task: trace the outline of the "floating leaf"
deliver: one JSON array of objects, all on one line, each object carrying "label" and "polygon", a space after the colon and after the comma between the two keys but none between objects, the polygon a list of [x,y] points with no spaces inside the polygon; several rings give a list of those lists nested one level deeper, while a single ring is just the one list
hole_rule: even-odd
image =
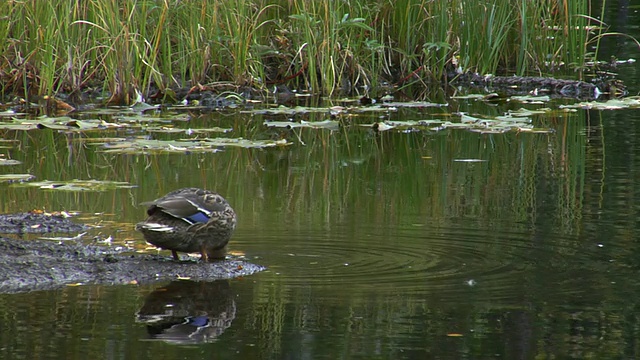
[{"label": "floating leaf", "polygon": [[[495,117],[495,120],[500,121],[506,123],[527,123],[527,124],[532,122],[532,120],[530,117],[522,116],[515,116],[511,113],[506,114],[508,115],[504,115]],[[490,120],[492,119],[487,119]]]},{"label": "floating leaf", "polygon": [[379,131],[386,131],[397,127],[392,124],[388,124],[384,122],[380,122],[373,125],[373,127]]},{"label": "floating leaf", "polygon": [[21,182],[28,181],[34,178],[35,178],[35,176],[30,174],[1,174],[0,177],[0,182]]},{"label": "floating leaf", "polygon": [[292,108],[284,106],[280,106],[276,108],[264,109],[257,109],[246,111],[241,111],[241,113],[263,114],[276,115],[291,115],[309,113],[328,113],[330,110],[326,108],[307,107],[299,106]]},{"label": "floating leaf", "polygon": [[128,140],[116,142],[108,142],[101,145],[106,149],[102,152],[112,153],[129,154],[162,153],[178,153],[201,152],[216,152],[220,150],[208,144],[204,144],[201,142],[193,142],[173,140],[160,140],[138,139],[134,139],[132,140]]},{"label": "floating leaf", "polygon": [[412,101],[408,102],[387,102],[382,104],[383,107],[389,107],[396,108],[401,107],[414,108],[437,107],[444,107],[449,105],[447,104],[436,103],[417,101]]},{"label": "floating leaf", "polygon": [[5,111],[0,111],[0,118],[3,117],[9,117],[22,116],[26,114],[24,113],[16,113],[15,111],[11,110],[7,110]]},{"label": "floating leaf", "polygon": [[462,95],[454,96],[451,98],[457,99],[461,99],[482,100],[488,100],[493,99],[498,97],[500,96],[496,93],[491,93],[487,94],[474,94]]},{"label": "floating leaf", "polygon": [[166,133],[184,133],[188,135],[195,134],[218,133],[225,133],[234,130],[230,128],[222,128],[218,127],[210,128],[185,129],[169,127],[160,126],[158,127],[148,127],[144,129],[149,132]]},{"label": "floating leaf", "polygon": [[324,121],[312,122],[303,121],[299,122],[273,121],[265,121],[264,124],[269,127],[294,128],[305,128],[320,129],[339,130],[339,121],[325,120]]},{"label": "floating leaf", "polygon": [[11,123],[0,123],[0,129],[11,130],[30,130],[37,129],[37,128],[36,124],[31,124]]},{"label": "floating leaf", "polygon": [[542,96],[525,95],[523,96],[513,96],[509,98],[509,101],[516,101],[531,104],[542,104],[551,100],[549,96],[546,95]]},{"label": "floating leaf", "polygon": [[361,126],[372,127],[379,131],[385,131],[393,129],[402,130],[416,129],[420,129],[433,130],[434,125],[438,125],[443,124],[443,120],[422,120],[418,121],[390,121],[380,122],[372,124],[361,124]]},{"label": "floating leaf", "polygon": [[533,133],[537,134],[538,133],[552,133],[556,131],[554,129],[540,128],[530,128],[526,129],[522,128],[518,130],[521,132]]},{"label": "floating leaf", "polygon": [[151,105],[146,103],[142,101],[141,95],[138,93],[139,97],[134,105],[130,107],[132,111],[138,112],[142,112],[153,109],[157,109],[161,106],[159,105]]},{"label": "floating leaf", "polygon": [[129,126],[124,124],[109,123],[103,120],[96,119],[90,120],[79,120],[64,116],[65,117],[42,117],[35,119],[12,119],[12,122],[0,123],[0,129],[17,130],[23,130],[46,129],[72,131],[105,130],[103,129],[119,128]]},{"label": "floating leaf", "polygon": [[[483,133],[504,133],[510,131],[525,131],[533,133],[533,127],[531,118],[527,117],[515,116],[509,114],[492,118],[485,118],[477,117],[465,114],[460,114],[460,122],[455,122],[436,120],[404,121],[388,121],[371,124],[362,124],[361,126],[372,127],[379,131],[385,131],[393,129],[402,131],[415,130],[421,130],[440,131],[446,129],[465,129],[469,131]],[[537,132],[551,132],[551,129],[537,129]]]},{"label": "floating leaf", "polygon": [[6,165],[4,166],[12,165],[16,165],[21,164],[21,162],[17,160],[9,159],[4,159],[0,158],[0,166]]},{"label": "floating leaf", "polygon": [[567,105],[561,105],[560,108],[580,108],[585,109],[608,110],[614,110],[640,107],[640,96],[634,96],[630,97],[618,99],[611,99],[605,102],[582,102],[577,104]]},{"label": "floating leaf", "polygon": [[287,146],[293,144],[285,139],[277,140],[251,140],[239,138],[216,138],[212,139],[205,139],[206,143],[215,146],[231,146],[247,148],[261,148],[281,146]]},{"label": "floating leaf", "polygon": [[42,189],[46,189],[64,191],[102,191],[126,188],[132,188],[137,187],[126,182],[91,180],[81,180],[76,179],[68,181],[53,181],[47,180],[43,181],[26,183],[17,186],[27,186],[38,187]]},{"label": "floating leaf", "polygon": [[171,114],[173,115],[163,117],[149,116],[141,114],[137,114],[133,115],[125,115],[117,117],[118,121],[122,122],[135,123],[139,123],[143,122],[145,123],[152,122],[169,123],[177,121],[180,122],[185,122],[191,120],[192,117],[188,114]]},{"label": "floating leaf", "polygon": [[527,117],[538,114],[544,114],[549,112],[553,110],[547,108],[543,108],[534,110],[522,108],[521,108],[517,110],[509,110],[508,114],[514,117]]},{"label": "floating leaf", "polygon": [[102,152],[125,154],[168,153],[216,152],[220,151],[219,147],[224,147],[231,146],[249,148],[261,148],[291,145],[285,140],[250,140],[239,138],[212,138],[194,139],[172,140],[153,140],[140,138],[131,140],[131,139],[113,142],[106,142],[101,145],[106,149]]},{"label": "floating leaf", "polygon": [[397,108],[393,107],[377,105],[372,105],[374,106],[368,106],[356,108],[353,109],[353,111],[362,113],[367,112],[382,112],[397,111]]}]

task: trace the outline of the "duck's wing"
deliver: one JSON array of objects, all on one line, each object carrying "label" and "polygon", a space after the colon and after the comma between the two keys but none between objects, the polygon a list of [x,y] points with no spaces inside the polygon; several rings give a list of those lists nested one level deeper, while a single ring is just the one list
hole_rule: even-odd
[{"label": "duck's wing", "polygon": [[149,207],[147,213],[151,215],[159,210],[176,218],[181,219],[191,224],[208,222],[213,213],[224,211],[228,205],[225,199],[221,196],[217,194],[205,191],[199,192],[191,192],[173,193],[159,199],[149,202],[141,203]]}]

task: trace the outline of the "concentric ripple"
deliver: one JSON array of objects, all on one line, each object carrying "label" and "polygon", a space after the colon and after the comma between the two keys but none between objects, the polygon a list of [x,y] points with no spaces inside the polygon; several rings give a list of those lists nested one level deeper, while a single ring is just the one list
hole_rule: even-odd
[{"label": "concentric ripple", "polygon": [[330,232],[306,230],[288,232],[286,242],[282,238],[282,233],[264,233],[254,242],[241,244],[251,253],[260,253],[270,272],[282,282],[294,287],[314,286],[348,290],[353,289],[373,288],[379,290],[411,292],[415,293],[438,292],[444,297],[477,287],[490,291],[494,298],[509,297],[517,293],[522,293],[523,281],[528,269],[538,266],[541,259],[553,259],[558,250],[547,247],[538,248],[529,230],[501,232],[491,229],[482,230],[477,227],[433,227],[426,225],[408,225],[399,229],[368,228],[355,232],[351,229],[332,228]]}]

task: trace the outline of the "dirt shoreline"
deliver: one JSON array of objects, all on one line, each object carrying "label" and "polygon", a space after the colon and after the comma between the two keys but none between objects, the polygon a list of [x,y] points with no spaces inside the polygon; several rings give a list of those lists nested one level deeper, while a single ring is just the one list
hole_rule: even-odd
[{"label": "dirt shoreline", "polygon": [[227,260],[216,262],[204,263],[193,261],[185,261],[177,262],[168,256],[132,253],[105,246],[89,245],[67,242],[39,240],[19,240],[7,238],[0,238],[0,293],[8,293],[55,289],[70,284],[102,284],[109,285],[152,282],[187,278],[200,281],[226,279],[249,275],[264,270],[262,266],[239,260]]},{"label": "dirt shoreline", "polygon": [[[118,284],[145,283],[186,278],[199,281],[210,281],[245,276],[264,270],[264,267],[240,260],[229,260],[206,263],[191,260],[178,262],[167,256],[133,253],[126,248],[83,244],[74,241],[22,240],[0,237],[0,293],[8,293],[55,289],[70,284],[98,284],[113,285]],[[60,232],[71,233],[86,230],[86,225],[74,223],[62,215],[45,214],[40,211],[14,214],[0,214],[0,233],[13,234]]]}]

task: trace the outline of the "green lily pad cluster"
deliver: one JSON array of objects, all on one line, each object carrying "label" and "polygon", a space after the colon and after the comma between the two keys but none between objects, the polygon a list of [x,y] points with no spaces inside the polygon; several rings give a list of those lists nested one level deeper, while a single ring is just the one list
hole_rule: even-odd
[{"label": "green lily pad cluster", "polygon": [[326,129],[334,131],[339,129],[340,122],[332,120],[325,120],[323,121],[318,121],[310,122],[304,121],[298,122],[276,121],[265,121],[264,125],[268,127],[285,128],[291,129],[296,128]]},{"label": "green lily pad cluster", "polygon": [[124,189],[137,187],[126,182],[97,180],[81,180],[76,179],[68,181],[52,181],[48,180],[35,182],[26,182],[15,185],[20,186],[37,187],[43,189],[62,191],[104,191],[116,189]]},{"label": "green lily pad cluster", "polygon": [[15,165],[21,164],[21,162],[17,160],[0,158],[0,166],[4,166]]},{"label": "green lily pad cluster", "polygon": [[485,134],[492,133],[497,134],[511,131],[524,132],[549,133],[553,130],[545,128],[535,128],[530,117],[515,116],[511,113],[506,115],[491,118],[487,117],[476,117],[464,114],[460,115],[460,121],[456,122],[436,119],[403,121],[386,121],[369,124],[361,124],[361,126],[370,127],[378,131],[398,130],[401,131],[413,131],[426,130],[435,132],[450,129],[462,129]]},{"label": "green lily pad cluster", "polygon": [[640,96],[630,96],[632,97],[620,98],[616,98],[603,102],[592,101],[588,102],[582,102],[574,104],[566,105],[561,105],[560,108],[581,109],[608,110],[617,110],[631,108],[636,108],[640,107]]},{"label": "green lily pad cluster", "polygon": [[9,183],[17,182],[21,182],[28,181],[34,178],[35,178],[35,176],[30,174],[0,174],[0,182],[11,182]]},{"label": "green lily pad cluster", "polygon": [[253,140],[238,138],[210,138],[194,139],[172,140],[161,140],[137,138],[135,139],[120,139],[117,141],[99,143],[95,143],[103,146],[102,152],[122,154],[175,153],[194,153],[215,152],[219,151],[224,147],[257,148],[265,148],[292,145],[286,140]]}]

